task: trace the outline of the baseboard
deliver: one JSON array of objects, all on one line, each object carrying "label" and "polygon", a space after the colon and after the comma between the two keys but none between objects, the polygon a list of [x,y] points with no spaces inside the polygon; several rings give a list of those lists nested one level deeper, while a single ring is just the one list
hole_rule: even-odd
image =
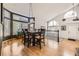
[{"label": "baseboard", "polygon": [[60,39],[65,39],[73,41],[76,41],[76,39],[66,38],[62,38]]}]

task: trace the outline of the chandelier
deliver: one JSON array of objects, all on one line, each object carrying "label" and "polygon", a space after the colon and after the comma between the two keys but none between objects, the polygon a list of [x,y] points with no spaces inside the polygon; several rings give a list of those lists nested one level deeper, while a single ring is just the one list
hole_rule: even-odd
[{"label": "chandelier", "polygon": [[29,3],[29,17],[32,17],[33,15],[32,4],[33,3]]}]

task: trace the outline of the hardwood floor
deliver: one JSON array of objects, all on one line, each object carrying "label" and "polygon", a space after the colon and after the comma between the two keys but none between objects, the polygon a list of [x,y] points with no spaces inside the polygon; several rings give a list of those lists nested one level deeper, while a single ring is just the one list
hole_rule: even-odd
[{"label": "hardwood floor", "polygon": [[13,38],[15,39],[11,39],[9,40],[3,41],[2,48],[2,56],[74,56],[75,54],[75,50],[76,52],[75,48],[79,47],[79,41],[75,41],[65,40],[61,41],[59,44],[55,41],[51,40],[50,39],[46,40],[46,46],[42,46],[42,49],[41,49],[37,46],[30,46],[28,49],[27,47],[23,45],[22,40],[23,39],[17,39]]}]

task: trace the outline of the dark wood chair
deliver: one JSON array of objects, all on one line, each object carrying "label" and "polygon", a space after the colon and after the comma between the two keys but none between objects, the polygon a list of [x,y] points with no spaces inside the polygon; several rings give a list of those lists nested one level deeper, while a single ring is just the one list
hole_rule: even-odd
[{"label": "dark wood chair", "polygon": [[44,43],[45,46],[45,29],[38,29],[38,33],[35,35],[35,39],[37,39],[36,42],[39,46],[41,50],[42,45],[41,47],[41,43]]},{"label": "dark wood chair", "polygon": [[28,29],[22,29],[24,36],[24,45],[27,45],[28,48],[31,43],[31,37],[29,31],[28,33]]}]

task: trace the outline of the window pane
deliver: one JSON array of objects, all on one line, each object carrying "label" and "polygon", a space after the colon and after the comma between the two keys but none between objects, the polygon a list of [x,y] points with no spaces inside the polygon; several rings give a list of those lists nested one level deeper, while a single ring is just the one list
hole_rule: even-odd
[{"label": "window pane", "polygon": [[10,13],[5,10],[3,10],[3,13],[4,17],[10,18]]},{"label": "window pane", "polygon": [[13,15],[13,18],[14,20],[18,20],[28,22],[28,18],[22,17],[17,15]]},{"label": "window pane", "polygon": [[34,23],[34,20],[32,19],[30,19],[30,23]]},{"label": "window pane", "polygon": [[22,23],[22,27],[23,29],[27,29],[28,28],[28,24],[26,23]]},{"label": "window pane", "polygon": [[48,26],[53,26],[53,22],[51,20],[48,24]]},{"label": "window pane", "polygon": [[4,19],[4,37],[11,35],[10,34],[10,20]]},{"label": "window pane", "polygon": [[17,35],[18,31],[21,31],[21,22],[19,22],[13,21],[13,35]]},{"label": "window pane", "polygon": [[48,26],[58,26],[58,24],[54,19],[52,22],[51,20],[48,24]]}]

